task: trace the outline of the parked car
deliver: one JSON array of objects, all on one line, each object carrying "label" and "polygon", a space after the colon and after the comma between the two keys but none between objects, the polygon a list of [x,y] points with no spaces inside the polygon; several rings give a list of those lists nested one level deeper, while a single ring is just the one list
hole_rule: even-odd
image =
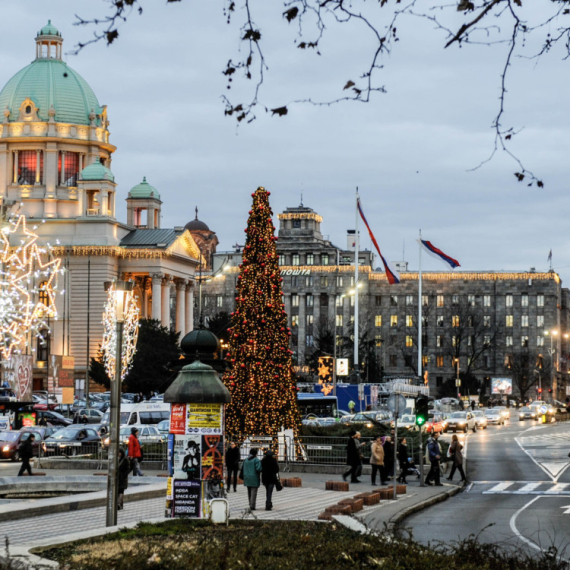
[{"label": "parked car", "polygon": [[484,412],[481,410],[476,410],[472,412],[472,414],[475,418],[476,423],[478,428],[482,429],[486,429],[487,427],[487,419]]},{"label": "parked car", "polygon": [[44,403],[45,405],[47,399],[48,403],[56,405],[58,401],[55,395],[51,394],[46,391],[32,391],[32,397],[36,402],[36,398],[39,403]]},{"label": "parked car", "polygon": [[505,419],[499,410],[493,409],[489,409],[485,412],[485,416],[488,424],[492,424],[503,425],[505,424]]},{"label": "parked car", "polygon": [[523,421],[527,419],[536,420],[538,419],[538,416],[537,412],[536,407],[530,408],[532,407],[523,407],[519,409],[518,413],[519,417],[519,421]]},{"label": "parked car", "polygon": [[389,412],[383,411],[369,411],[355,414],[350,421],[350,424],[364,424],[367,428],[371,428],[375,425],[390,425],[391,417]]},{"label": "parked car", "polygon": [[36,412],[36,418],[37,424],[43,417],[49,425],[56,426],[67,426],[72,423],[71,419],[70,419],[55,411],[49,410],[40,410]]},{"label": "parked car", "polygon": [[87,409],[79,409],[76,413],[74,417],[73,423],[78,423],[101,424],[103,417],[104,414],[100,411],[93,408]]},{"label": "parked car", "polygon": [[161,434],[166,435],[170,434],[170,420],[163,420],[157,424],[157,428]]},{"label": "parked car", "polygon": [[[31,432],[13,431],[7,431],[3,432],[0,432],[0,457],[4,459],[9,459],[13,461],[19,461],[20,459],[18,448],[19,448],[20,444],[28,438]],[[39,451],[39,441],[33,443],[33,451],[34,455],[38,455]]]},{"label": "parked car", "polygon": [[162,435],[156,426],[148,425],[134,425],[132,426],[123,426],[120,430],[120,441],[123,445],[127,445],[130,436],[132,432],[132,428],[135,427],[139,430],[138,438],[140,445],[155,443],[162,443],[168,438],[163,433]]},{"label": "parked car", "polygon": [[63,454],[69,456],[73,456],[88,453],[93,453],[96,449],[101,439],[97,431],[89,426],[84,426],[78,425],[76,426],[70,426],[60,430],[44,441],[43,446],[44,454],[49,455]]},{"label": "parked car", "polygon": [[16,402],[17,398],[15,393],[12,389],[6,388],[0,388],[0,402]]},{"label": "parked car", "polygon": [[445,430],[446,432],[450,430],[455,432],[460,430],[465,432],[466,434],[468,430],[476,431],[477,427],[475,418],[471,412],[467,412],[457,412],[451,413],[447,419],[447,424]]}]

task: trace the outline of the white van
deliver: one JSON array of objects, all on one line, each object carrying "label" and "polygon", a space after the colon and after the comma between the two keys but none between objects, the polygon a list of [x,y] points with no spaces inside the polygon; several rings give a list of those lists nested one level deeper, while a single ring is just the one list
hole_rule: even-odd
[{"label": "white van", "polygon": [[[155,425],[164,420],[170,420],[170,404],[146,402],[135,404],[121,404],[120,425],[129,425],[140,424]],[[110,410],[104,414],[101,423],[104,425],[109,423]]]}]

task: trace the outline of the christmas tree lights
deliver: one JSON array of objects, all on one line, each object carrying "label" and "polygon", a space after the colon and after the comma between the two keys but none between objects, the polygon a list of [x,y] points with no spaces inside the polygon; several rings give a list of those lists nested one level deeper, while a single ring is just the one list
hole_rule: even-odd
[{"label": "christmas tree lights", "polygon": [[[110,379],[114,379],[115,375],[116,353],[116,302],[115,286],[114,282],[108,290],[108,295],[104,310],[102,322],[104,329],[103,338],[100,350],[102,354],[106,373]],[[125,304],[122,353],[121,381],[123,380],[130,369],[136,349],[139,325],[139,309],[136,297],[133,292],[127,292]]]},{"label": "christmas tree lights", "polygon": [[232,317],[230,333],[228,360],[232,366],[231,371],[224,376],[224,381],[231,394],[231,402],[226,409],[226,431],[232,435],[276,435],[282,428],[297,431],[300,421],[297,404],[297,390],[292,372],[291,359],[292,352],[289,348],[290,333],[282,299],[281,278],[275,244],[274,229],[268,191],[259,187],[253,195],[253,206],[249,213],[246,241],[236,289],[236,307]]},{"label": "christmas tree lights", "polygon": [[[49,330],[48,318],[57,319],[57,312],[55,304],[55,296],[57,288],[57,276],[64,271],[60,269],[61,259],[54,258],[50,243],[44,246],[38,245],[38,235],[28,228],[25,215],[14,215],[4,222],[0,234],[0,354],[4,360],[8,360],[12,353],[21,353],[25,346],[30,333],[41,339],[44,331]],[[17,245],[12,245],[16,238],[20,241]]]}]

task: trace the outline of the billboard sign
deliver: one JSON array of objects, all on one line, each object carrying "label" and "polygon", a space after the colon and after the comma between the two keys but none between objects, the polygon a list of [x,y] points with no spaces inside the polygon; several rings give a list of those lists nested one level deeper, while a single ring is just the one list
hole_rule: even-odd
[{"label": "billboard sign", "polygon": [[345,358],[338,358],[336,362],[337,366],[337,368],[336,372],[337,376],[348,376],[349,372],[349,359]]},{"label": "billboard sign", "polygon": [[491,390],[492,394],[511,395],[512,393],[512,378],[491,378]]}]

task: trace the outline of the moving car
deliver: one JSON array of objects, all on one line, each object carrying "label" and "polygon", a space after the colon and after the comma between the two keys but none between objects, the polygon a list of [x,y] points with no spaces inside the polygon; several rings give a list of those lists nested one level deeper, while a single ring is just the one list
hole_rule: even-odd
[{"label": "moving car", "polygon": [[476,423],[478,428],[482,429],[486,429],[487,427],[487,419],[484,412],[480,410],[476,410],[472,412],[472,413],[475,418]]},{"label": "moving car", "polygon": [[455,432],[460,430],[465,432],[466,434],[468,430],[476,431],[477,427],[476,421],[474,416],[472,412],[453,412],[447,419],[447,424],[445,430],[446,432],[450,430]]},{"label": "moving car", "polygon": [[390,413],[385,411],[369,411],[355,414],[350,421],[350,424],[364,424],[366,428],[371,428],[377,425],[390,425]]},{"label": "moving car", "polygon": [[[398,421],[398,428],[414,430],[418,430],[418,426],[416,424],[416,416],[412,414],[404,414]],[[394,426],[393,420],[391,423],[392,427]]]},{"label": "moving car", "polygon": [[447,422],[444,420],[443,415],[439,414],[434,414],[434,416],[427,421],[425,425],[425,429],[426,433],[430,434],[435,433],[440,433],[444,432],[447,426]]},{"label": "moving car", "polygon": [[[137,404],[127,404],[121,405],[121,410],[120,425],[156,425],[162,421],[170,419],[170,404],[145,402]],[[101,423],[105,424],[109,424],[109,410],[103,416]]]},{"label": "moving car", "polygon": [[76,426],[70,426],[60,430],[44,441],[43,446],[43,450],[46,455],[62,455],[72,456],[95,452],[101,439],[96,430],[89,426],[78,425]]},{"label": "moving car", "polygon": [[[0,433],[0,457],[4,459],[9,459],[13,461],[19,461],[20,457],[18,448],[22,442],[29,438],[31,432],[15,431],[6,431]],[[33,444],[33,452],[37,457],[39,450],[39,437],[36,436],[36,440]]]},{"label": "moving car", "polygon": [[538,419],[537,411],[536,407],[530,408],[532,407],[522,407],[524,408],[520,408],[518,413],[519,415],[519,421],[523,421],[527,419],[535,420]]},{"label": "moving car", "polygon": [[504,406],[497,406],[491,409],[493,409],[498,410],[505,419],[510,419],[510,409]]},{"label": "moving car", "polygon": [[488,424],[492,424],[503,425],[505,424],[505,419],[499,410],[493,409],[489,409],[485,412],[485,416]]}]

